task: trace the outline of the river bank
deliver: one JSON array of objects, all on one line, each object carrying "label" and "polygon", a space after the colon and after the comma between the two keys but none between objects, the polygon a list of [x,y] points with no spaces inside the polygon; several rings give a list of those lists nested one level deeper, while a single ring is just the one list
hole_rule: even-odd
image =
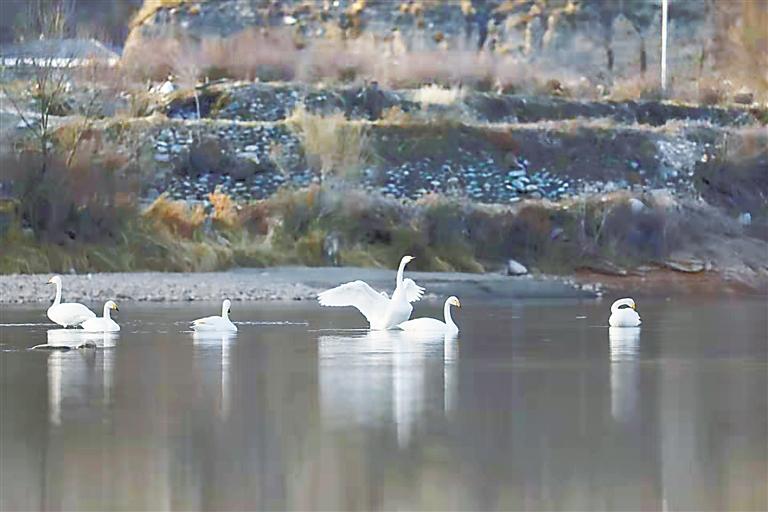
[{"label": "river bank", "polygon": [[[100,301],[109,299],[158,302],[219,300],[226,297],[236,301],[314,300],[319,291],[349,280],[361,279],[378,289],[391,290],[395,273],[389,269],[351,268],[274,267],[261,269],[239,269],[221,272],[187,273],[140,272],[134,273],[103,273],[64,275],[63,298],[67,301]],[[454,293],[470,297],[485,296],[511,298],[595,297],[595,289],[589,286],[583,287],[566,280],[549,277],[510,277],[499,274],[484,274],[424,272],[409,272],[408,276],[427,288],[427,297],[439,298]],[[48,303],[54,292],[46,283],[50,276],[41,274],[13,275],[0,275],[0,303]]]},{"label": "river bank", "polygon": [[[236,301],[291,301],[314,300],[319,292],[347,281],[361,279],[377,289],[391,291],[395,273],[389,269],[350,267],[320,267],[282,266],[266,268],[242,268],[218,272],[183,273],[166,272],[94,273],[64,275],[63,299],[67,301],[98,302],[113,299],[120,301],[165,302],[217,301],[226,297]],[[768,296],[768,284],[764,282],[749,284],[735,277],[714,272],[683,272],[670,269],[650,269],[627,276],[609,275],[585,269],[568,276],[530,275],[513,277],[497,273],[427,272],[408,272],[408,276],[427,289],[425,300],[441,300],[453,294],[469,299],[528,299],[617,297],[621,295],[642,296],[712,296],[717,295]],[[50,276],[46,274],[0,275],[0,304],[49,303],[54,291],[46,284]]]}]

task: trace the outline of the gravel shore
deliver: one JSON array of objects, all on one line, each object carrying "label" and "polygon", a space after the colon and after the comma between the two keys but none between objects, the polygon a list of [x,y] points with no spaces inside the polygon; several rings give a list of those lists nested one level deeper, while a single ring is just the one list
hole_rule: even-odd
[{"label": "gravel shore", "polygon": [[[361,279],[378,289],[391,291],[394,286],[395,272],[387,269],[347,268],[276,267],[263,269],[239,269],[221,272],[203,273],[160,273],[154,272],[63,275],[63,300],[68,301],[97,302],[107,300],[167,302],[220,300],[226,297],[236,301],[255,300],[313,300],[319,291],[350,280]],[[409,276],[427,289],[427,295],[438,299],[451,294],[466,296],[484,296],[502,298],[593,297],[595,292],[554,278],[538,277],[509,277],[498,274],[484,274],[407,272]],[[48,303],[53,299],[54,289],[46,283],[51,275],[0,275],[0,303]]]}]

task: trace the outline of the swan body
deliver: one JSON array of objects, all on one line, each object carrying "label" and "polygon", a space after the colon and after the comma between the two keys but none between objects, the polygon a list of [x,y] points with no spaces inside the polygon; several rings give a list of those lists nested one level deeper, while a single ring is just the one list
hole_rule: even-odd
[{"label": "swan body", "polygon": [[88,319],[97,317],[91,310],[84,305],[79,303],[61,303],[62,287],[62,281],[60,276],[56,275],[51,278],[47,283],[56,285],[56,294],[53,304],[48,308],[47,313],[48,318],[55,323],[65,327],[74,327],[78,326]]},{"label": "swan body", "polygon": [[198,319],[192,322],[192,329],[197,332],[237,332],[237,328],[229,318],[231,303],[229,299],[225,299],[222,304],[222,309],[221,316],[211,316]]},{"label": "swan body", "polygon": [[114,301],[110,300],[104,304],[103,317],[91,318],[83,322],[81,326],[86,332],[120,332],[120,327],[110,316],[110,310],[119,311],[117,304]]},{"label": "swan body", "polygon": [[411,303],[420,300],[424,292],[424,288],[420,287],[411,279],[404,279],[403,274],[406,265],[415,258],[411,256],[404,256],[399,265],[396,281],[396,287],[390,299],[385,292],[378,292],[364,282],[359,280],[343,284],[319,294],[317,299],[321,305],[335,307],[352,306],[358,309],[369,322],[370,329],[375,330],[393,329],[409,318],[412,312]]},{"label": "swan body", "polygon": [[447,335],[456,335],[459,331],[458,327],[453,320],[450,311],[451,306],[461,307],[459,299],[454,296],[450,296],[446,301],[444,305],[444,321],[431,318],[421,318],[405,321],[399,325],[400,329],[410,332],[428,332],[441,333]]},{"label": "swan body", "polygon": [[615,301],[611,307],[611,315],[609,319],[609,325],[612,327],[636,327],[641,325],[641,319],[636,310],[636,304],[632,298],[626,298]]}]

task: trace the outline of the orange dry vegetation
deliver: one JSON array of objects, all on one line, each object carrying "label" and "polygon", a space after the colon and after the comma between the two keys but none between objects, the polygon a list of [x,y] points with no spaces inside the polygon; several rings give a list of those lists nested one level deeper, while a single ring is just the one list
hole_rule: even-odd
[{"label": "orange dry vegetation", "polygon": [[212,219],[216,222],[228,227],[232,227],[237,224],[238,218],[236,211],[237,209],[235,203],[229,195],[221,192],[216,191],[209,194],[209,200],[213,208]]},{"label": "orange dry vegetation", "polygon": [[167,196],[163,195],[154,201],[147,209],[144,213],[144,217],[153,221],[159,226],[167,229],[176,235],[187,238],[191,238],[196,230],[202,225],[205,219],[205,213],[201,205],[190,206],[183,201],[176,201],[168,200]]}]

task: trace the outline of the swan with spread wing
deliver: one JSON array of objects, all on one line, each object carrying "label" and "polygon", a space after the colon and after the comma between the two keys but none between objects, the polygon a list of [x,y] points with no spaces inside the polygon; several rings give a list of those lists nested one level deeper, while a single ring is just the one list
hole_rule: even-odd
[{"label": "swan with spread wing", "polygon": [[396,287],[391,298],[384,292],[378,292],[364,282],[359,280],[343,284],[319,294],[318,298],[320,305],[337,307],[346,306],[352,306],[358,309],[368,321],[372,330],[398,329],[398,325],[408,320],[412,312],[411,303],[420,300],[424,292],[424,288],[420,287],[411,279],[403,279],[404,267],[415,258],[411,256],[404,256],[401,260],[397,271]]}]

